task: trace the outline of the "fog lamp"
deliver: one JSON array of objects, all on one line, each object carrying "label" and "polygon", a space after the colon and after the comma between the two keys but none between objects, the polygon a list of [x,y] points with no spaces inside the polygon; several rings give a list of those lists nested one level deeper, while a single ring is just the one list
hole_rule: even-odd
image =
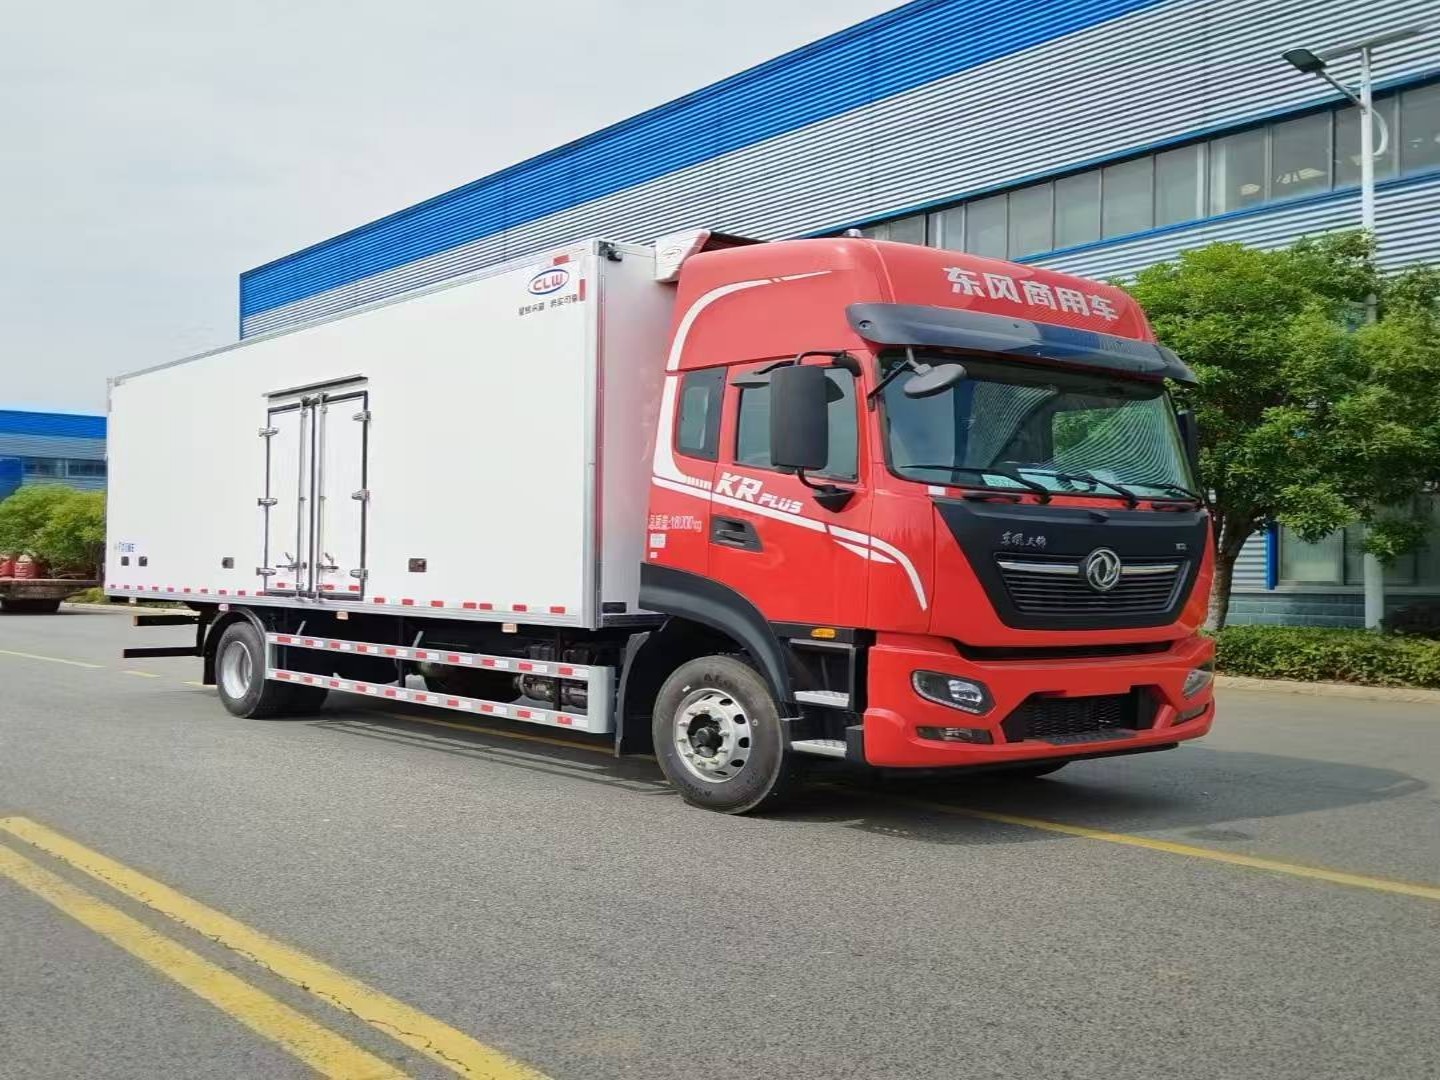
[{"label": "fog lamp", "polygon": [[1192,697],[1210,685],[1213,680],[1213,661],[1207,663],[1190,671],[1187,675],[1182,690],[1183,697]]},{"label": "fog lamp", "polygon": [[993,700],[986,686],[976,681],[942,673],[926,671],[915,671],[912,675],[912,684],[916,692],[925,699],[975,715],[985,714],[993,707]]},{"label": "fog lamp", "polygon": [[989,744],[993,742],[992,734],[989,730],[968,728],[920,726],[916,730],[919,738],[941,741],[980,744]]}]

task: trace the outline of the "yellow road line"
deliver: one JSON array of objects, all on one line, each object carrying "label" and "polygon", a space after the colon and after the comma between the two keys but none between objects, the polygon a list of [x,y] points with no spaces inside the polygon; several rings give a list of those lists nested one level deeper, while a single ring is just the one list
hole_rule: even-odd
[{"label": "yellow road line", "polygon": [[1023,816],[948,805],[942,803],[899,797],[894,800],[919,808],[1055,833],[1212,861],[1280,874],[1436,901],[1440,901],[1440,887],[1357,874],[1196,846],[1131,834],[1119,833]]},{"label": "yellow road line", "polygon": [[21,658],[62,664],[89,669],[103,669],[105,665],[86,662],[63,658],[40,655],[10,650],[0,649],[0,655],[4,655]]},{"label": "yellow road line", "polygon": [[122,673],[127,675],[139,677],[152,678],[161,678],[159,674],[151,672],[133,669],[123,669]]},{"label": "yellow road line", "polygon": [[213,963],[27,859],[5,845],[0,845],[0,875],[18,884],[262,1036],[274,1042],[325,1077],[374,1079],[379,1080],[403,1079],[406,1074]]},{"label": "yellow road line", "polygon": [[1,829],[195,931],[231,949],[334,1006],[352,1014],[460,1075],[488,1080],[545,1080],[542,1074],[450,1026],[232,918],[25,817],[0,818]]}]

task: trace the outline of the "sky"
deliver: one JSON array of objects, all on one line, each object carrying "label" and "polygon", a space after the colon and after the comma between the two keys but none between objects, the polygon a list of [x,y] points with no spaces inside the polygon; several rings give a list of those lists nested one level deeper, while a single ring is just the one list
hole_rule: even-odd
[{"label": "sky", "polygon": [[106,377],[231,343],[237,337],[237,279],[240,272],[568,141],[897,5],[898,0],[551,0],[536,3],[489,0],[187,0],[76,0],[66,4],[0,0],[0,407],[104,412]]}]

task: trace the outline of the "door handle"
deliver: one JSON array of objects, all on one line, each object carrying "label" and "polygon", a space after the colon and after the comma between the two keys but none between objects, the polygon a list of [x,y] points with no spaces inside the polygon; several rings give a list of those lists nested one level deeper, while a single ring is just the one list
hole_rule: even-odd
[{"label": "door handle", "polygon": [[753,524],[743,519],[713,515],[710,537],[711,542],[749,551],[761,551],[763,546]]}]

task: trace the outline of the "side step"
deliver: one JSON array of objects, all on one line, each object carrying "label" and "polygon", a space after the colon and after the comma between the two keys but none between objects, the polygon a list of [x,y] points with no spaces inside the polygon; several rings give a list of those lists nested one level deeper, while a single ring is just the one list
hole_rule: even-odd
[{"label": "side step", "polygon": [[[266,635],[268,662],[266,678],[324,687],[328,689],[480,715],[486,715],[599,734],[614,732],[614,668],[430,648],[397,646],[308,635],[272,632]],[[366,682],[297,671],[283,666],[281,650],[288,648],[354,654],[404,661],[411,661],[585,683],[588,707],[585,713],[519,705],[450,694],[414,690],[392,684]]]},{"label": "side step", "polygon": [[375,684],[270,667],[266,674],[267,679],[319,687],[392,701],[400,701],[477,715],[491,716],[601,734],[614,730],[606,720],[595,720],[585,714],[559,712],[537,707],[517,705],[427,691],[419,691],[388,684]]},{"label": "side step", "polygon": [[844,759],[847,755],[846,741],[839,739],[822,739],[793,740],[790,745],[791,749],[799,753]]}]

